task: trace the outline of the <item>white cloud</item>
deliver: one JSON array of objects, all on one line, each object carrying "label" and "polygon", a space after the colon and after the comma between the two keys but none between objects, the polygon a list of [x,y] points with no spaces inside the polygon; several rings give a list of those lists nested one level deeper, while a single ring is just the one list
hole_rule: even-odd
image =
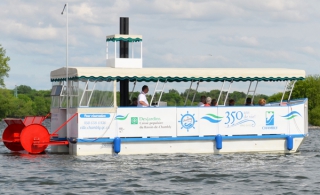
[{"label": "white cloud", "polygon": [[[105,66],[105,35],[119,33],[119,16],[130,17],[130,33],[143,35],[144,44],[144,67],[277,67],[305,69],[309,75],[319,71],[320,43],[317,31],[320,27],[319,21],[320,17],[320,2],[315,0],[304,1],[300,0],[270,0],[266,1],[246,0],[237,1],[227,0],[205,0],[197,1],[189,0],[183,1],[155,0],[151,1],[133,0],[106,1],[102,0],[88,1],[80,0],[69,0],[69,66]],[[42,1],[36,0],[25,1],[19,0],[5,0],[0,2],[2,8],[0,24],[0,43],[7,51],[7,55],[11,57],[9,64],[12,68],[5,81],[8,88],[13,88],[15,84],[23,83],[38,89],[49,89],[51,85],[48,77],[51,70],[65,66],[66,44],[66,15],[60,15],[65,1],[59,0],[55,1],[51,0]],[[42,72],[35,75],[34,70],[38,70]]]},{"label": "white cloud", "polygon": [[308,19],[308,14],[307,10],[310,11],[310,8],[312,9],[313,8],[307,6],[309,5],[304,2],[306,1],[296,0],[278,0],[258,1],[245,0],[243,1],[236,2],[237,5],[248,12],[253,12],[256,16],[265,21],[269,19],[270,19],[274,22],[299,22],[304,21]]},{"label": "white cloud", "polygon": [[[165,54],[163,57],[164,61],[167,63],[173,64],[177,64],[178,66],[183,63],[184,59],[182,57],[176,56],[172,54],[168,53],[170,54]],[[175,68],[175,65],[174,66]]]},{"label": "white cloud", "polygon": [[57,29],[52,27],[51,25],[42,28],[38,27],[31,27],[21,23],[13,22],[8,25],[4,25],[7,27],[4,30],[9,34],[14,35],[20,38],[21,39],[25,39],[23,38],[34,40],[45,40],[56,39],[58,36]]},{"label": "white cloud", "polygon": [[76,5],[71,7],[74,14],[80,18],[85,19],[92,18],[94,15],[91,8],[85,3],[81,3],[80,5]]},{"label": "white cloud", "polygon": [[258,46],[259,44],[259,43],[256,37],[240,36],[238,36],[230,37],[223,36],[219,39],[224,43],[230,45],[234,45],[251,46]]},{"label": "white cloud", "polygon": [[159,13],[165,15],[170,14],[168,15],[173,15],[181,19],[200,20],[198,19],[207,20],[211,20],[222,19],[227,16],[231,17],[235,17],[244,14],[244,10],[229,3],[224,1],[190,1],[188,2],[184,1],[156,0],[154,4],[154,9]]},{"label": "white cloud", "polygon": [[318,55],[319,54],[313,47],[307,46],[306,47],[302,47],[301,50],[302,51],[305,53],[314,55]]}]

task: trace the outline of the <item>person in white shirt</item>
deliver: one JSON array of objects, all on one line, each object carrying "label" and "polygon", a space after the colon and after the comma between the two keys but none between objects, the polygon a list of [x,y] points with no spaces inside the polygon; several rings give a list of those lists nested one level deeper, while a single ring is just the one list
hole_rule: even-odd
[{"label": "person in white shirt", "polygon": [[142,88],[142,90],[138,97],[138,103],[137,107],[149,107],[149,105],[148,101],[146,97],[147,92],[148,94],[149,89],[147,85],[144,85]]}]

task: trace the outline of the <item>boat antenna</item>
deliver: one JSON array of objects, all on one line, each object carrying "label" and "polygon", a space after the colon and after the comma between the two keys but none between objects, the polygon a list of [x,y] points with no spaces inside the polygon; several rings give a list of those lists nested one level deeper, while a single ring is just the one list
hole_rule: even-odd
[{"label": "boat antenna", "polygon": [[65,4],[63,9],[61,13],[62,16],[65,9],[67,4]]},{"label": "boat antenna", "polygon": [[[68,77],[68,4],[67,2],[64,6],[63,10],[62,10],[61,14],[62,16],[65,10],[66,10],[66,119],[68,119],[68,115],[69,99],[69,94]],[[68,133],[68,124],[66,127]]]}]

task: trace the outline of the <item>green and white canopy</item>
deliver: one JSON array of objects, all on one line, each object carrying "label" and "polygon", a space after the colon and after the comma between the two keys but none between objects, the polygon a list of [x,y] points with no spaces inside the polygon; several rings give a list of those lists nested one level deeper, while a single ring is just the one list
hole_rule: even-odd
[{"label": "green and white canopy", "polygon": [[114,35],[110,35],[106,37],[106,41],[109,42],[121,41],[134,42],[141,42],[142,40],[142,35],[126,35],[120,34],[116,34]]},{"label": "green and white canopy", "polygon": [[[102,81],[105,80],[125,80],[143,82],[155,82],[159,80],[161,81],[176,82],[201,81],[211,82],[232,81],[280,81],[303,80],[305,77],[305,71],[296,69],[272,68],[120,68],[98,67],[68,67],[68,79],[73,80],[83,79],[98,80]],[[66,68],[65,67],[52,71],[50,75],[52,82],[66,80]]]}]

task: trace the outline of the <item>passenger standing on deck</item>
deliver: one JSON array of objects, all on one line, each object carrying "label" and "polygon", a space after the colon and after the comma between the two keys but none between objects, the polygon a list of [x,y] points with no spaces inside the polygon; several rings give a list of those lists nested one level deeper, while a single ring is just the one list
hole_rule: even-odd
[{"label": "passenger standing on deck", "polygon": [[246,101],[245,106],[252,106],[252,102],[251,98],[247,98]]},{"label": "passenger standing on deck", "polygon": [[211,105],[211,101],[212,101],[211,97],[207,97],[206,100],[206,104],[203,106],[208,107],[212,106]]},{"label": "passenger standing on deck", "polygon": [[217,106],[217,100],[216,99],[212,99],[211,104],[211,106]]},{"label": "passenger standing on deck", "polygon": [[229,106],[234,106],[235,102],[235,100],[234,99],[230,99],[229,102]]},{"label": "passenger standing on deck", "polygon": [[148,101],[146,97],[146,93],[147,94],[149,90],[147,85],[144,85],[142,88],[142,90],[138,97],[138,103],[137,107],[148,107],[149,105]]},{"label": "passenger standing on deck", "polygon": [[261,106],[265,106],[266,104],[266,100],[264,99],[260,99],[259,102],[260,107]]},{"label": "passenger standing on deck", "polygon": [[205,105],[206,103],[206,96],[201,96],[201,100],[198,104],[198,106],[202,106],[201,107]]},{"label": "passenger standing on deck", "polygon": [[135,96],[132,100],[132,104],[129,106],[137,106],[138,105],[137,98]]}]

